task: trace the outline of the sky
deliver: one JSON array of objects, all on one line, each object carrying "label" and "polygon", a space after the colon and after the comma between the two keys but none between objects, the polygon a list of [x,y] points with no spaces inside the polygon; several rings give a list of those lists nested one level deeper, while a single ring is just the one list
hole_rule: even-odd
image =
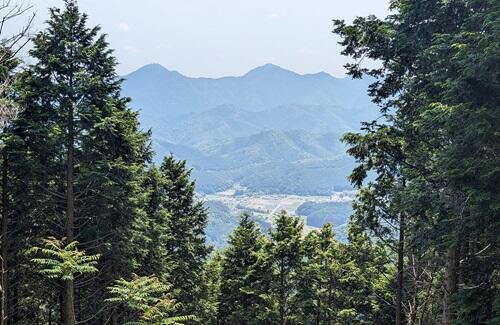
[{"label": "sky", "polygon": [[[340,55],[339,38],[332,33],[332,19],[351,21],[357,16],[375,15],[381,17],[386,17],[389,0],[80,0],[79,4],[82,11],[89,15],[89,24],[100,25],[106,34],[119,62],[118,73],[124,75],[150,63],[159,63],[168,69],[175,70],[192,77],[214,77],[242,75],[253,68],[269,62],[300,73],[314,73],[323,71],[339,77],[345,74],[343,66],[348,59]],[[32,32],[44,28],[44,22],[48,17],[48,7],[63,5],[63,0],[22,0],[27,4],[31,4],[37,13]],[[22,24],[18,18],[12,25]]]}]

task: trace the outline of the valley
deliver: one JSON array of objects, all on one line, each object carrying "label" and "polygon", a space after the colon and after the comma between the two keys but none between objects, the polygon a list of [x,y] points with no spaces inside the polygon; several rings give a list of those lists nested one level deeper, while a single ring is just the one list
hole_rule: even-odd
[{"label": "valley", "polygon": [[349,191],[335,192],[328,196],[316,195],[259,194],[245,192],[244,188],[236,186],[225,191],[211,194],[199,195],[199,199],[205,202],[210,211],[209,224],[207,228],[207,235],[209,243],[217,247],[223,246],[227,240],[228,236],[237,225],[242,214],[247,213],[265,230],[273,226],[276,215],[282,211],[286,211],[290,215],[298,216],[303,219],[305,232],[321,227],[324,223],[331,223],[334,227],[340,240],[345,239],[345,229],[351,210],[351,205],[355,192]]},{"label": "valley", "polygon": [[155,164],[161,164],[161,157],[172,155],[186,161],[196,182],[196,191],[209,210],[209,222],[206,232],[208,242],[217,247],[225,246],[228,234],[236,227],[242,213],[250,213],[255,221],[265,230],[272,226],[274,215],[282,210],[302,218],[308,231],[330,222],[335,226],[340,239],[345,238],[345,225],[351,212],[352,188],[347,178],[355,164],[354,159],[346,154],[346,148],[341,139],[344,133],[360,130],[360,121],[369,121],[378,118],[377,109],[366,93],[370,79],[356,80],[348,78],[337,78],[325,73],[299,74],[272,64],[258,67],[241,76],[217,78],[192,78],[157,64],[149,64],[124,77],[123,92],[132,99],[131,106],[138,111],[143,128],[151,130]]},{"label": "valley", "polygon": [[352,189],[346,178],[354,166],[354,160],[346,154],[341,138],[344,133],[359,130],[361,121],[369,121],[378,118],[377,109],[366,93],[370,79],[355,80],[348,78],[337,78],[325,73],[299,74],[271,64],[258,67],[241,76],[217,78],[192,78],[152,63],[124,77],[123,93],[132,99],[132,107],[140,113],[139,117],[144,128],[151,130],[156,164],[163,157],[171,153],[177,158],[187,161],[197,182],[197,191],[204,193],[215,193],[224,191],[238,184],[255,193],[298,195],[328,195],[333,192]]}]

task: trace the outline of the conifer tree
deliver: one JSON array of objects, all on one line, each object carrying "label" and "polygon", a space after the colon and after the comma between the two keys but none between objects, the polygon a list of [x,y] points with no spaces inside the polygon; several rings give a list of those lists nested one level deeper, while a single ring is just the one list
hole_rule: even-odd
[{"label": "conifer tree", "polygon": [[19,71],[18,71],[21,61],[17,54],[27,45],[29,38],[29,32],[34,18],[34,14],[20,30],[11,34],[7,27],[11,21],[26,14],[32,8],[22,3],[13,3],[4,1],[0,7],[0,18],[2,22],[2,28],[0,28],[0,132],[1,168],[1,218],[2,216],[0,235],[1,246],[0,255],[1,260],[0,289],[0,325],[8,324],[10,320],[10,316],[11,304],[9,300],[10,292],[10,283],[9,278],[10,274],[11,254],[12,249],[11,238],[12,232],[10,228],[12,213],[10,196],[11,197],[9,174],[10,156],[9,151],[10,125],[16,118],[22,108],[15,100],[15,89],[14,85]]},{"label": "conifer tree", "polygon": [[153,164],[144,174],[141,183],[141,188],[143,193],[142,202],[143,208],[137,222],[134,226],[134,235],[133,239],[138,267],[135,272],[145,276],[154,274],[160,277],[165,276],[168,272],[166,265],[168,236],[170,213],[162,204],[167,196],[165,186],[167,186],[167,181],[160,168]]},{"label": "conifer tree", "polygon": [[214,251],[204,266],[203,280],[206,284],[207,289],[207,294],[203,296],[199,303],[201,307],[200,318],[202,324],[213,325],[221,324],[218,318],[219,305],[221,301],[220,296],[220,290],[222,279],[221,275],[222,271],[222,252],[218,251]]},{"label": "conifer tree", "polygon": [[341,309],[341,296],[339,284],[342,276],[340,261],[340,244],[336,241],[332,226],[328,223],[318,231],[313,231],[305,237],[303,245],[304,254],[306,261],[299,275],[298,297],[301,307],[301,322],[305,324],[330,324],[334,323],[336,312]]},{"label": "conifer tree", "polygon": [[260,263],[259,254],[261,254],[265,242],[260,230],[257,225],[248,214],[244,214],[241,218],[240,223],[231,235],[228,242],[228,246],[223,255],[221,277],[218,319],[220,324],[262,324],[267,302],[264,296],[265,292],[261,292],[263,272],[259,267],[258,263]]},{"label": "conifer tree", "polygon": [[[365,142],[366,137],[350,140],[352,148],[365,148],[369,153],[365,162],[377,164],[380,157],[390,157],[393,152],[386,147],[387,143],[397,144],[403,154],[398,159],[406,186],[398,191],[405,204],[399,204],[401,216],[406,216],[405,229],[408,246],[413,248],[407,259],[419,261],[418,265],[412,262],[412,274],[428,274],[425,287],[430,288],[423,299],[407,299],[408,310],[405,314],[409,321],[423,322],[426,316],[441,308],[443,312],[434,319],[444,324],[461,323],[487,323],[495,319],[495,306],[498,302],[499,290],[497,285],[499,253],[498,249],[489,249],[498,246],[498,206],[494,192],[499,159],[494,153],[499,151],[500,143],[496,135],[500,118],[498,107],[498,70],[499,14],[498,1],[420,1],[407,0],[392,2],[393,14],[385,19],[358,17],[351,26],[337,20],[335,31],[342,37],[343,53],[354,58],[356,62],[347,66],[351,75],[357,77],[367,74],[379,79],[370,87],[370,93],[386,119],[371,123],[373,134],[381,135],[380,130],[392,130],[384,135],[384,141]],[[381,68],[370,69],[361,65],[361,59],[366,57],[381,61]],[[371,196],[375,201],[382,202],[387,199],[385,191]],[[434,287],[434,281],[444,274],[440,287]],[[382,163],[378,166],[388,170],[395,165]],[[412,286],[406,285],[405,292],[413,291]],[[379,189],[385,186],[378,178]]]},{"label": "conifer tree", "polygon": [[[61,313],[64,324],[75,324],[78,318],[98,317],[103,311],[99,304],[105,297],[104,286],[115,278],[128,275],[133,269],[129,256],[128,240],[137,209],[138,177],[150,155],[148,143],[149,134],[140,131],[137,116],[127,105],[129,100],[120,96],[120,80],[115,71],[116,62],[99,27],[87,28],[87,16],[80,12],[75,1],[67,0],[64,9],[51,9],[47,29],[39,33],[34,39],[34,47],[30,52],[36,61],[21,78],[19,88],[20,100],[25,109],[13,127],[14,140],[21,144],[16,149],[17,161],[13,169],[19,182],[17,186],[27,192],[18,200],[24,200],[27,194],[32,196],[27,201],[19,202],[20,218],[27,217],[25,221],[33,224],[29,238],[55,236],[70,242],[77,238],[84,250],[102,256],[98,267],[101,271],[97,275],[85,280],[85,286],[78,284],[78,291],[72,278],[64,280],[64,286]],[[80,303],[81,308],[75,311],[75,296],[80,301],[92,298],[93,304]]]},{"label": "conifer tree", "polygon": [[298,304],[296,298],[297,292],[298,276],[303,266],[303,257],[302,240],[303,222],[297,217],[290,216],[283,210],[276,218],[275,223],[276,227],[270,231],[270,241],[266,248],[267,257],[272,266],[273,274],[273,281],[271,285],[271,293],[276,305],[276,322],[283,325],[297,323],[297,310]]},{"label": "conifer tree", "polygon": [[0,238],[1,242],[1,282],[0,280],[1,294],[0,324],[6,324],[9,319],[9,282],[11,258],[10,254],[11,246],[11,231],[10,227],[12,214],[11,207],[11,198],[9,176],[10,156],[9,152],[10,124],[16,117],[20,109],[16,102],[11,99],[13,88],[11,84],[15,72],[14,71],[20,62],[5,48],[1,48],[0,53],[0,126],[1,127],[0,134],[1,166],[2,171],[1,174],[1,215],[2,217]]},{"label": "conifer tree", "polygon": [[149,208],[161,217],[156,220],[163,224],[166,218],[166,225],[159,224],[165,228],[164,248],[165,252],[162,265],[165,269],[165,280],[172,285],[175,298],[182,306],[182,313],[198,316],[202,314],[199,303],[206,294],[206,285],[203,281],[204,264],[210,251],[205,242],[205,229],[207,222],[208,214],[203,204],[195,199],[195,182],[190,179],[190,171],[186,166],[186,162],[177,160],[172,155],[165,157],[159,169],[161,184],[156,195],[157,201]]}]

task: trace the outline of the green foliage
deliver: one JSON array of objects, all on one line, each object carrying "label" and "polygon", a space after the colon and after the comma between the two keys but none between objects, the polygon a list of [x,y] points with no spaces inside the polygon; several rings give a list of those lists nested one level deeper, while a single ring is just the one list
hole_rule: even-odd
[{"label": "green foliage", "polygon": [[373,243],[363,234],[351,230],[349,244],[336,241],[332,226],[327,225],[304,236],[301,222],[298,218],[282,213],[276,216],[276,227],[270,231],[269,236],[262,235],[254,221],[247,215],[243,215],[238,226],[231,235],[228,247],[221,252],[221,257],[219,261],[220,273],[214,272],[219,278],[218,311],[216,320],[210,320],[209,324],[385,324],[393,322],[391,305],[394,274],[387,251],[381,246]]},{"label": "green foliage", "polygon": [[[352,183],[361,188],[355,207],[354,220],[362,230],[376,235],[390,247],[394,245],[394,235],[402,229],[406,232],[404,242],[405,321],[468,324],[488,323],[497,318],[494,305],[500,293],[493,279],[495,270],[499,267],[498,233],[500,229],[498,197],[498,172],[500,143],[497,130],[500,123],[498,69],[500,12],[498,0],[449,1],[392,1],[393,14],[382,20],[373,16],[356,18],[350,26],[342,21],[335,21],[335,33],[340,35],[344,53],[356,61],[347,65],[348,73],[356,78],[366,75],[378,78],[369,90],[374,102],[380,105],[381,119],[364,124],[363,134],[348,134],[343,138],[349,146],[349,152],[359,163],[351,175]],[[381,66],[373,69],[362,66],[363,57],[380,61]],[[365,183],[368,172],[375,173],[375,181]],[[407,217],[404,225],[399,224],[398,216]]]},{"label": "green foliage", "polygon": [[387,316],[390,306],[386,306],[386,299],[390,301],[390,283],[384,282],[394,276],[387,268],[388,261],[383,259],[383,251],[379,250],[368,242],[361,241],[352,237],[350,244],[336,241],[332,226],[328,224],[319,230],[310,232],[304,239],[303,247],[305,259],[304,266],[299,274],[298,299],[300,308],[299,319],[301,324],[383,324],[391,322],[391,318]]},{"label": "green foliage", "polygon": [[78,250],[78,242],[74,241],[66,244],[64,239],[60,240],[52,237],[43,240],[41,247],[33,246],[26,252],[30,255],[40,256],[31,259],[39,268],[38,272],[51,279],[73,280],[76,275],[81,275],[90,274],[98,272],[97,266],[97,262],[100,257],[100,254],[92,255],[86,255],[85,252]]},{"label": "green foliage", "polygon": [[160,167],[152,166],[147,173],[143,183],[143,190],[146,196],[145,203],[146,218],[139,226],[139,231],[142,235],[146,248],[146,255],[142,256],[139,269],[143,274],[154,273],[172,285],[174,298],[182,304],[180,308],[183,313],[199,315],[203,314],[202,307],[199,302],[207,297],[207,287],[203,278],[205,263],[211,249],[205,243],[205,228],[207,224],[208,214],[204,205],[195,199],[195,183],[190,178],[190,171],[186,167],[186,162],[177,160],[171,155],[164,159]]},{"label": "green foliage", "polygon": [[222,256],[221,252],[215,251],[211,255],[205,265],[203,279],[206,284],[206,293],[199,303],[201,307],[199,318],[202,320],[202,323],[207,325],[211,324],[216,325],[221,323],[218,312],[222,299],[220,299],[221,283],[223,279],[221,275],[222,271]]},{"label": "green foliage", "polygon": [[[6,145],[9,150],[9,211],[13,237],[9,242],[14,243],[12,260],[16,260],[12,284],[18,287],[38,288],[39,277],[35,276],[26,259],[18,254],[33,245],[34,240],[58,234],[64,229],[64,236],[78,238],[80,249],[101,255],[95,276],[75,279],[74,296],[81,301],[77,319],[100,317],[110,311],[101,308],[105,293],[105,285],[117,278],[129,276],[134,269],[134,263],[137,253],[130,241],[134,225],[142,213],[140,179],[146,163],[150,158],[149,133],[141,131],[136,113],[128,107],[129,99],[120,95],[121,80],[115,71],[116,61],[99,27],[88,27],[88,17],[79,11],[75,1],[67,1],[63,9],[51,8],[46,28],[35,35],[30,53],[32,60],[17,80],[15,98],[24,109],[9,129],[9,138]],[[30,295],[41,301],[39,310],[31,307],[25,299],[20,299],[12,313],[30,312],[30,318],[44,322],[48,316],[41,310],[59,305],[55,297],[60,294],[58,286],[53,286],[50,295],[44,290],[36,290]],[[67,209],[74,211],[74,227],[69,227]],[[53,312],[53,321],[59,321],[59,315]],[[69,182],[69,166],[73,177]],[[70,194],[68,183],[74,185]]]},{"label": "green foliage", "polygon": [[221,324],[260,324],[266,319],[266,311],[269,307],[269,303],[265,296],[269,287],[269,281],[266,277],[270,270],[265,271],[262,259],[263,252],[263,248],[265,241],[257,224],[251,218],[248,214],[243,214],[238,225],[230,237],[227,248],[225,249],[221,260],[220,287],[218,315],[218,319]]},{"label": "green foliage", "polygon": [[266,254],[272,269],[273,280],[271,284],[270,293],[276,305],[275,311],[278,313],[274,316],[280,324],[297,323],[297,301],[296,297],[297,293],[295,289],[298,283],[300,271],[303,266],[303,255],[302,238],[303,224],[301,220],[297,217],[287,215],[285,211],[283,211],[276,216],[275,222],[276,228],[271,230],[269,235],[270,240],[265,249]]},{"label": "green foliage", "polygon": [[[386,19],[358,18],[350,25],[336,20],[335,30],[342,38],[343,52],[356,60],[346,68],[354,78],[367,74],[376,78],[369,89],[375,103],[380,105],[381,119],[364,123],[362,133],[348,133],[343,137],[357,163],[349,179],[358,189],[347,242],[337,241],[331,224],[307,233],[301,220],[283,212],[273,217],[274,225],[266,236],[248,215],[244,215],[230,237],[228,247],[211,255],[204,236],[208,216],[204,205],[197,200],[192,176],[184,161],[167,155],[159,166],[147,166],[150,158],[149,132],[142,132],[136,116],[120,93],[121,81],[115,73],[116,62],[100,29],[87,27],[87,17],[79,12],[76,2],[67,0],[65,9],[51,9],[47,29],[34,36],[33,63],[22,73],[11,100],[25,108],[3,135],[2,231],[2,288],[11,287],[6,298],[8,324],[34,324],[75,323],[59,315],[73,305],[61,303],[61,296],[79,302],[69,314],[82,323],[103,322],[139,324],[390,324],[395,323],[498,324],[500,306],[498,234],[500,230],[498,195],[500,153],[498,96],[499,16],[498,0],[428,1],[404,0],[390,2],[394,13]],[[277,162],[266,166],[266,179],[250,174],[246,167],[234,172],[247,174],[243,181],[292,190],[303,181],[292,184],[281,181],[294,175],[277,175],[273,166],[296,167],[278,147],[258,146],[258,154],[276,158]],[[260,137],[290,144],[311,143],[318,156],[331,158],[324,138],[308,138],[292,131],[286,134],[262,134],[254,139],[259,144]],[[319,168],[308,168],[314,176],[332,165],[308,161],[310,146],[302,147],[292,158]],[[58,240],[49,236],[64,229],[81,242]],[[382,67],[367,69],[360,64],[365,57],[379,61]],[[67,211],[75,211],[74,225],[69,232]],[[14,62],[0,63],[0,74]],[[402,320],[394,317],[400,301]],[[238,140],[223,149],[238,148]],[[46,238],[39,247],[33,243],[39,238]],[[64,292],[54,284],[65,282]]]},{"label": "green foliage", "polygon": [[108,288],[111,297],[106,300],[108,303],[122,305],[139,314],[137,321],[129,321],[124,324],[137,325],[147,324],[156,325],[181,325],[194,318],[191,316],[173,316],[181,307],[179,303],[169,297],[169,292],[172,287],[161,282],[154,276],[141,276],[134,275],[131,281],[122,279],[116,280],[113,286]]}]

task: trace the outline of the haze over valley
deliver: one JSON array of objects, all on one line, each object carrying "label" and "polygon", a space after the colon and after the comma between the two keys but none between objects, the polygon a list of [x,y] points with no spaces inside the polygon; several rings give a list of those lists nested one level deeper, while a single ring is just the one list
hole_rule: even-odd
[{"label": "haze over valley", "polygon": [[0,6],[0,167],[0,325],[131,325],[307,325],[356,324],[405,325],[500,324],[500,154],[500,69],[500,8],[498,0],[407,1],[253,1],[215,0],[196,1],[68,0],[4,0]]},{"label": "haze over valley", "polygon": [[[329,199],[332,194],[351,190],[347,177],[354,165],[353,159],[347,156],[340,138],[344,133],[359,130],[362,121],[367,121],[377,118],[377,110],[366,93],[369,80],[355,80],[348,78],[336,78],[326,73],[307,74],[302,75],[271,64],[258,67],[239,77],[207,78],[191,78],[157,64],[150,64],[124,77],[123,92],[132,99],[132,107],[140,112],[140,118],[144,128],[151,128],[157,164],[160,158],[171,153],[177,158],[187,160],[197,184],[197,190],[210,209],[211,217],[207,235],[213,244],[220,245],[224,243],[226,234],[237,224],[237,216],[243,212],[250,212],[264,225],[271,223],[265,214],[253,209],[254,202],[266,197],[276,206],[269,209],[276,210],[280,203],[290,197],[302,197],[297,201],[308,205],[309,210],[319,209],[324,212],[325,204],[329,205],[337,212],[326,215],[322,223],[331,222],[338,227],[343,227],[350,212],[350,204]],[[293,215],[301,211],[300,204],[291,209],[284,209]],[[320,196],[323,205],[313,205]],[[316,222],[310,227],[317,227],[323,225]],[[348,207],[335,210],[339,204]]]}]

